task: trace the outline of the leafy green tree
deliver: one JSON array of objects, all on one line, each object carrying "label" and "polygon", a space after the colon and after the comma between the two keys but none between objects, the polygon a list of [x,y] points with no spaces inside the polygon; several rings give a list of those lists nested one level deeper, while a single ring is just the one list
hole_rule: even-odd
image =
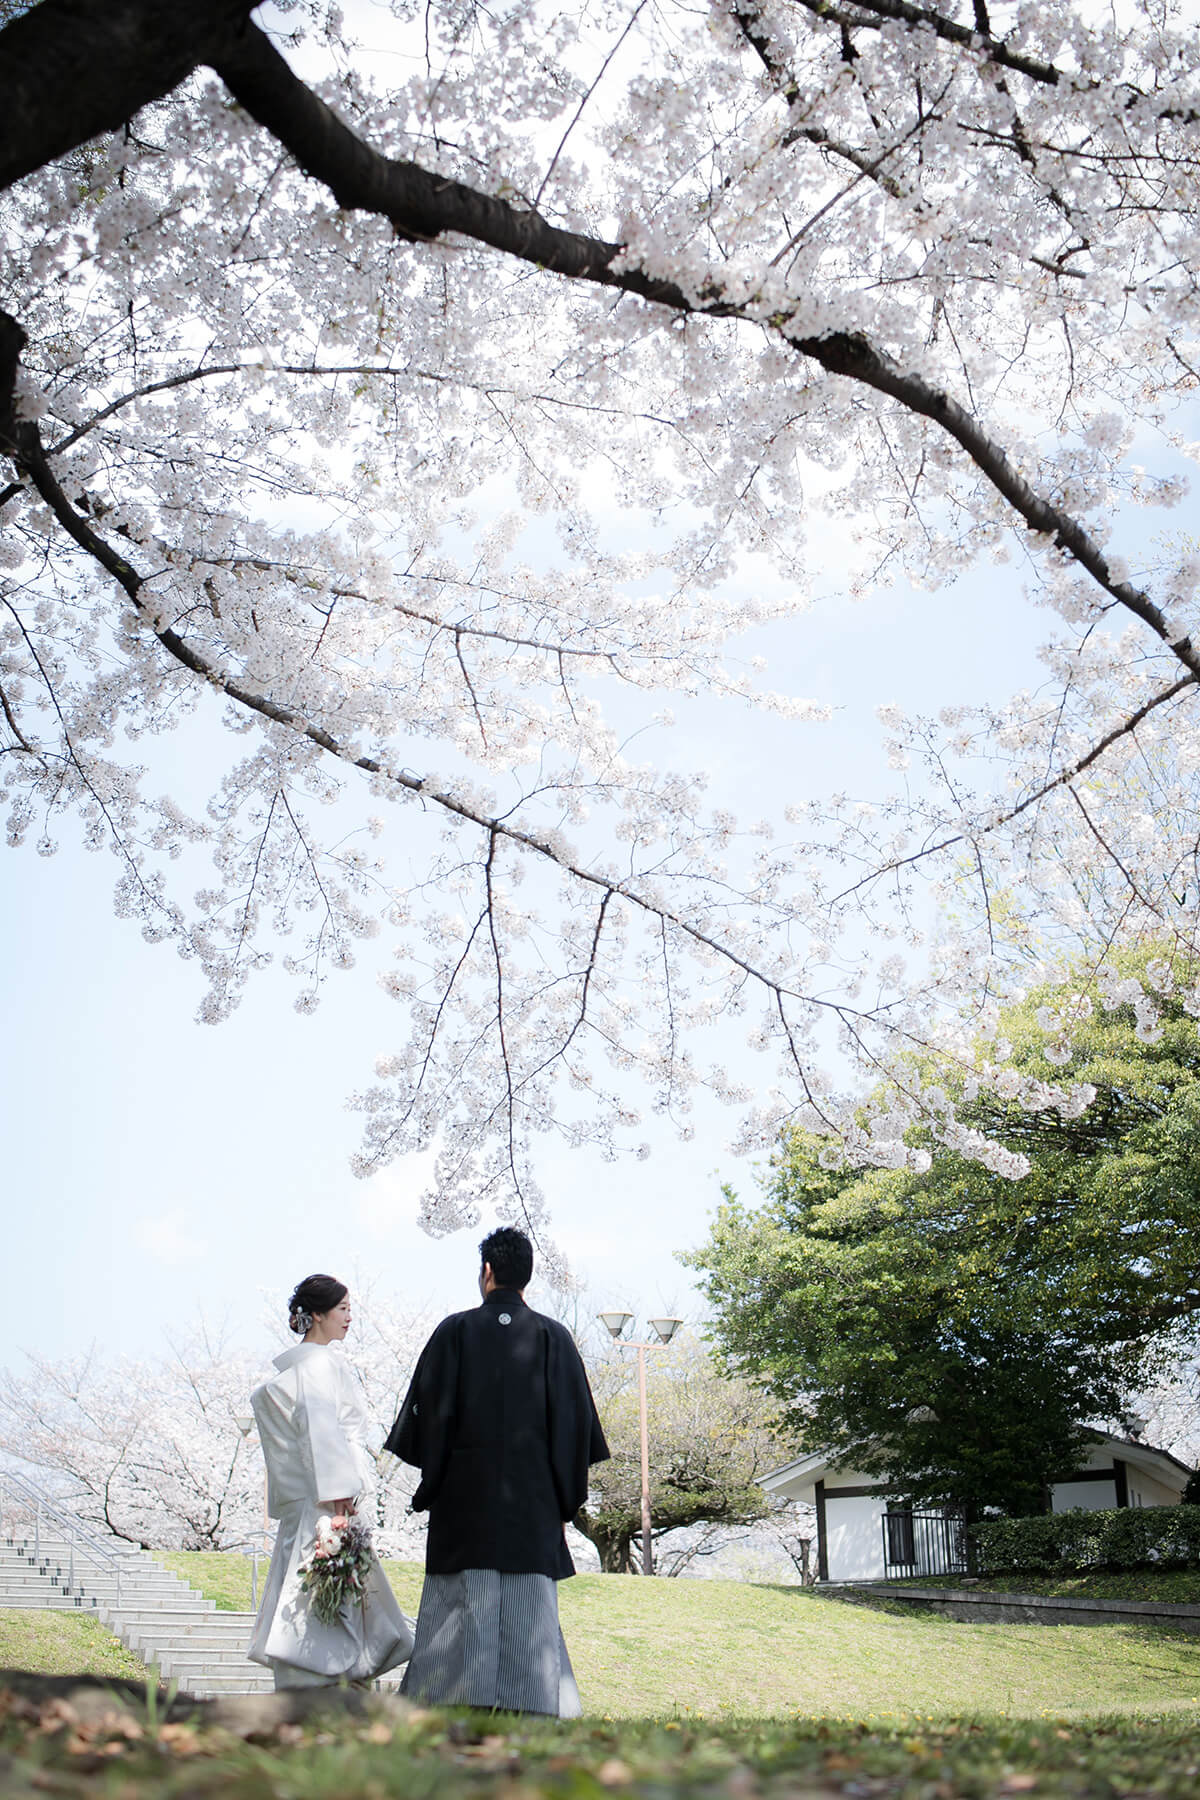
[{"label": "leafy green tree", "polygon": [[[1195,973],[1141,953],[1079,987],[1070,1005],[1036,992],[1002,1016],[999,1042],[980,1046],[978,1054],[1012,1067],[1012,1101],[971,1100],[967,1074],[914,1063],[912,1080],[953,1091],[962,1121],[1028,1159],[1029,1173],[1012,1181],[942,1147],[925,1173],[831,1168],[822,1142],[796,1133],[782,1144],[769,1172],[764,1204],[748,1209],[728,1189],[706,1244],[685,1259],[702,1272],[726,1365],[766,1381],[801,1443],[887,1480],[893,1493],[1017,1512],[1041,1510],[1047,1486],[1077,1460],[1089,1421],[1110,1419],[1192,1334],[1200,1300],[1195,1248],[1200,1227],[1200,1042],[1194,1017]],[[1066,1079],[1096,1089],[1086,1111],[1044,1102]],[[1157,995],[1152,1005],[1128,981],[1134,974]]]},{"label": "leafy green tree", "polygon": [[[647,1385],[653,1539],[682,1527],[708,1523],[745,1526],[766,1515],[771,1508],[758,1477],[786,1458],[787,1449],[774,1430],[775,1407],[757,1386],[719,1371],[705,1345],[692,1333],[684,1332],[648,1359]],[[636,1364],[613,1351],[589,1360],[589,1374],[613,1457],[593,1468],[590,1501],[573,1522],[597,1547],[604,1572],[627,1573],[637,1569],[641,1527],[641,1466]]]}]

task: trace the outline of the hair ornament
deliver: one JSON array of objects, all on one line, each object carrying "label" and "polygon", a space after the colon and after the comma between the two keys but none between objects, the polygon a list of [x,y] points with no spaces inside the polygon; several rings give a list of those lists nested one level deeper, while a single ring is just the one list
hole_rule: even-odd
[{"label": "hair ornament", "polygon": [[289,1321],[292,1330],[299,1335],[305,1335],[312,1327],[314,1321],[313,1314],[303,1307],[296,1307],[291,1313]]}]

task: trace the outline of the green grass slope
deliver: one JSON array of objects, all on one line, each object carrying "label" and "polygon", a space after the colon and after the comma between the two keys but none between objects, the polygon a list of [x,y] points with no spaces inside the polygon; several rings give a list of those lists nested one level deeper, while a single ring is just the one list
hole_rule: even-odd
[{"label": "green grass slope", "polygon": [[[1146,1627],[965,1624],[929,1616],[908,1617],[876,1612],[798,1589],[716,1581],[660,1580],[588,1575],[561,1584],[560,1601],[563,1627],[588,1714],[602,1718],[888,1718],[998,1713],[1025,1717],[1172,1712],[1200,1704],[1200,1641]],[[222,1605],[249,1607],[249,1570],[242,1557],[195,1553],[162,1558]],[[419,1602],[420,1570],[411,1565],[386,1565],[403,1609],[414,1615]]]},{"label": "green grass slope", "polygon": [[93,1617],[82,1613],[45,1611],[38,1609],[0,1610],[0,1668],[22,1669],[42,1674],[81,1674],[145,1679],[146,1670],[140,1659],[134,1656]]}]

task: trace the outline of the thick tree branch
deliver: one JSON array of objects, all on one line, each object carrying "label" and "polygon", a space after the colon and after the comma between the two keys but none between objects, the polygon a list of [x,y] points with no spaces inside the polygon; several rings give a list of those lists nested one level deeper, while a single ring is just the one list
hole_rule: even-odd
[{"label": "thick tree branch", "polygon": [[[731,303],[715,281],[694,295],[637,267],[623,267],[624,246],[555,227],[539,215],[408,162],[383,156],[363,141],[294,75],[265,34],[247,20],[239,30],[227,25],[225,40],[209,59],[236,98],[293,155],[304,171],[328,187],[340,206],[385,216],[400,235],[422,241],[453,231],[568,278],[614,288],[681,312],[761,320],[762,307]],[[768,320],[794,348],[826,369],[883,393],[945,430],[1033,532],[1048,536],[1085,568],[1102,589],[1148,625],[1193,675],[1200,675],[1200,656],[1188,638],[1174,643],[1165,616],[1143,591],[1114,578],[1100,548],[1078,520],[1036,492],[966,407],[919,375],[905,372],[889,355],[859,334],[836,332],[817,338],[793,330],[788,312],[774,312]],[[51,11],[60,30],[73,6],[93,21],[96,10],[85,0],[44,0],[27,18]],[[153,23],[161,0],[121,0],[121,19],[145,12]],[[920,25],[923,12],[899,0],[871,0],[878,10],[901,7],[893,16]],[[7,51],[20,19],[0,33],[0,53]],[[202,17],[212,28],[217,0],[208,0]]]},{"label": "thick tree branch", "polygon": [[[432,173],[411,162],[389,159],[369,147],[296,77],[265,35],[251,24],[217,69],[237,99],[290,150],[306,173],[328,186],[340,206],[382,214],[405,237],[429,240],[451,230],[572,279],[598,283],[683,312],[761,320],[761,307],[730,302],[714,280],[697,296],[635,267],[622,267],[623,247],[553,226],[538,214]],[[922,376],[904,371],[888,354],[858,333],[833,332],[818,338],[794,330],[787,311],[776,311],[767,319],[794,348],[826,369],[887,395],[945,430],[1032,531],[1049,537],[1080,564],[1105,591],[1149,626],[1193,675],[1200,676],[1200,655],[1189,639],[1173,642],[1165,616],[1144,591],[1114,577],[1100,548],[1080,522],[1035,490],[968,409]]]},{"label": "thick tree branch", "polygon": [[0,190],[103,133],[118,129],[142,107],[171,93],[244,24],[257,0],[103,0],[43,0],[8,23],[0,37]]},{"label": "thick tree branch", "polygon": [[[891,21],[931,33],[939,40],[956,45],[993,66],[1025,76],[1040,85],[1093,93],[1102,85],[1094,79],[1017,50],[985,30],[973,30],[931,8],[914,5],[908,0],[847,0],[843,5],[831,0],[797,0],[813,16],[839,26],[843,33],[854,30],[878,30]],[[1196,124],[1200,119],[1197,109],[1155,106],[1156,119],[1179,124]],[[1127,83],[1118,84],[1125,107],[1132,108],[1154,97]],[[977,0],[975,11],[976,25],[986,14]]]}]

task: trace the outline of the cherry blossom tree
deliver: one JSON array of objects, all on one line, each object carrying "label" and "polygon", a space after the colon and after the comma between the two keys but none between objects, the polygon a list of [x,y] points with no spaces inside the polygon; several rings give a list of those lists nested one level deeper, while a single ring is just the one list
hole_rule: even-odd
[{"label": "cherry blossom tree", "polygon": [[[223,1333],[202,1321],[157,1356],[139,1361],[99,1353],[54,1360],[27,1354],[20,1365],[0,1372],[0,1451],[24,1466],[86,1521],[144,1547],[196,1549],[263,1547],[264,1468],[248,1400],[252,1387],[272,1373],[268,1360],[232,1346]],[[379,1444],[395,1416],[430,1321],[356,1283],[354,1330],[346,1352],[360,1380]],[[382,1552],[416,1560],[423,1552],[425,1521],[408,1510],[417,1475],[380,1449],[372,1525]],[[293,1340],[279,1327],[278,1349]],[[270,1320],[275,1326],[283,1307],[275,1303]]]},{"label": "cherry blossom tree", "polygon": [[149,1361],[109,1360],[95,1352],[58,1361],[27,1355],[23,1367],[0,1374],[0,1449],[21,1462],[89,1522],[141,1546],[223,1549],[262,1529],[262,1466],[253,1442],[239,1428],[238,1417],[249,1413],[248,1395],[255,1375],[253,1362],[201,1328],[161,1358]]},{"label": "cherry blossom tree", "polygon": [[[747,1145],[791,1125],[832,1135],[831,1154],[893,1166],[913,1161],[909,1127],[1012,1176],[1023,1164],[902,1075],[913,1046],[932,1044],[1011,1088],[1003,1042],[976,1055],[1026,964],[1146,936],[1196,950],[1196,553],[1189,541],[1121,542],[1129,506],[1178,500],[1182,483],[1145,465],[1186,456],[1195,363],[1200,46],[1188,22],[1155,0],[1104,13],[1069,0],[715,0],[699,10],[660,0],[375,5],[366,24],[309,0],[263,12],[243,0],[44,0],[3,11],[0,172],[9,256],[0,284],[0,515],[6,530],[0,622],[0,777],[11,840],[51,853],[69,815],[118,860],[117,911],[199,964],[205,1017],[219,1021],[281,940],[302,1009],[380,928],[396,948],[383,980],[403,1009],[402,1043],[363,1093],[361,1169],[439,1143],[426,1223],[448,1231],[488,1206],[542,1224],[533,1153],[538,1133],[636,1150],[647,1106],[687,1128],[698,1088],[738,1108]],[[638,763],[622,740],[625,698],[711,695],[739,722],[767,710],[817,732],[823,699],[777,696],[732,658],[739,633],[801,612],[814,537],[856,533],[864,588],[897,572],[933,584],[997,558],[1047,607],[1046,684],[994,710],[952,693],[935,719],[881,714],[901,786],[892,801],[833,795],[745,826],[706,805],[701,779]],[[1078,1111],[1090,1095],[1071,1075],[1070,990],[1048,1029],[1063,1080],[1017,1086],[1031,1110]],[[227,752],[157,793],[155,739],[225,724]],[[769,1061],[755,1083],[711,1058],[704,1029],[735,1018]],[[890,1097],[862,1117],[855,1082],[863,1071]]]}]

